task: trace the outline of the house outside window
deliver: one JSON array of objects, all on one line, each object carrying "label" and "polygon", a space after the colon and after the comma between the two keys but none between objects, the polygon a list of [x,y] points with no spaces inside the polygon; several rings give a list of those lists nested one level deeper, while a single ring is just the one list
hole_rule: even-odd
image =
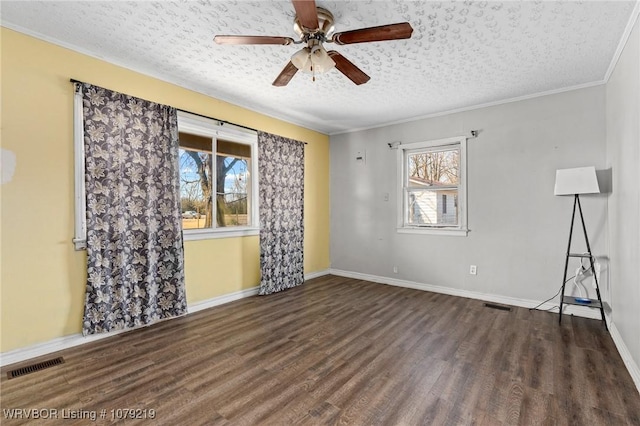
[{"label": "house outside window", "polygon": [[466,137],[456,137],[444,139],[400,145],[397,156],[399,189],[398,206],[398,233],[419,233],[463,236],[467,234],[466,193]]}]

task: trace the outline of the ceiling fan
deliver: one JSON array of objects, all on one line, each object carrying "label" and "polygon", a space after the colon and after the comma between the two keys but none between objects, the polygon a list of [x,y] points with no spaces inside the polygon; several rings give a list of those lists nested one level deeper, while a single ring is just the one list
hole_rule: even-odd
[{"label": "ceiling fan", "polygon": [[312,74],[315,82],[315,74],[324,73],[335,67],[355,84],[359,85],[368,82],[370,77],[345,57],[335,50],[326,51],[322,43],[335,43],[339,45],[391,40],[408,39],[414,30],[408,22],[365,28],[342,32],[334,32],[334,17],[327,9],[316,7],[315,0],[292,0],[296,15],[294,22],[294,31],[299,35],[299,41],[289,37],[277,36],[225,35],[216,35],[213,40],[218,44],[245,45],[256,45],[260,44],[275,45],[306,44],[302,49],[293,54],[290,61],[273,82],[274,86],[286,86],[298,70]]}]

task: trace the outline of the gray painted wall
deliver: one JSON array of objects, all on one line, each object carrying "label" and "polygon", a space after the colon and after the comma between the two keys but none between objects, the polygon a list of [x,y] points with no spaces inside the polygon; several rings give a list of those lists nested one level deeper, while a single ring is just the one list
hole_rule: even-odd
[{"label": "gray painted wall", "polygon": [[[331,169],[331,264],[332,268],[494,295],[541,301],[553,296],[561,284],[572,205],[572,197],[554,197],[553,192],[556,169],[593,165],[598,169],[606,169],[605,85],[501,105],[362,131],[332,136],[330,141]],[[471,231],[467,237],[402,234],[396,233],[396,151],[389,149],[387,143],[394,141],[409,143],[468,134],[471,129],[480,131],[479,136],[468,143],[468,224]],[[603,291],[608,298],[607,270],[608,266],[606,222],[607,194],[583,197],[583,207],[593,251],[603,262]],[[356,162],[357,152],[366,152],[366,162]],[[469,264],[478,265],[476,277],[469,274]],[[578,237],[574,250],[584,250],[583,240]],[[393,266],[398,266],[398,274],[393,274]]]},{"label": "gray painted wall", "polygon": [[609,197],[609,213],[611,272],[610,276],[612,291],[612,319],[637,365],[640,366],[640,273],[638,269],[640,262],[640,92],[640,22],[637,21],[623,52],[607,84],[606,97],[607,147],[607,165],[612,171],[612,191]]}]

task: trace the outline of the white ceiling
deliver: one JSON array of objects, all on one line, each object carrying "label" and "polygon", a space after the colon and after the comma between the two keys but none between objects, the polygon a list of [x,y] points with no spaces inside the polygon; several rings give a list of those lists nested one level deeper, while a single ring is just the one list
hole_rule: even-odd
[{"label": "white ceiling", "polygon": [[634,9],[634,2],[585,2],[529,1],[525,2],[447,1],[317,1],[317,5],[329,9],[336,17],[336,32],[407,21],[415,28],[411,39],[338,46],[331,45],[372,77],[368,83],[358,87],[336,70],[319,76],[314,83],[308,74],[297,73],[287,87],[273,87],[272,82],[299,46],[240,46],[218,45],[211,40],[218,34],[276,35],[295,37],[293,30],[294,9],[289,1],[202,1],[164,1],[127,2],[119,1],[37,1],[21,2],[1,1],[2,25],[214,97],[329,134],[381,125],[423,116],[603,81]]}]

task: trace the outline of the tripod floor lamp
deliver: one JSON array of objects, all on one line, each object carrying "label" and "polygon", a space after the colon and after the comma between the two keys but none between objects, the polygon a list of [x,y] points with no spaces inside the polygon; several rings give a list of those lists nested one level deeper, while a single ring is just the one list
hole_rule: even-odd
[{"label": "tripod floor lamp", "polygon": [[[607,327],[597,276],[594,265],[594,258],[592,254],[580,202],[580,195],[600,193],[596,174],[595,167],[586,167],[567,169],[561,169],[556,171],[556,177],[554,195],[559,196],[573,195],[574,199],[564,271],[564,276],[562,284],[562,291],[560,297],[559,322],[561,324],[563,308],[564,305],[577,305],[586,306],[599,309],[606,329]],[[587,297],[574,297],[565,295],[565,288],[567,281],[567,273],[570,258],[579,258],[581,262],[581,269],[583,259],[587,258],[593,275],[597,299],[591,299]],[[586,244],[587,251],[583,253],[572,253],[571,248],[574,224],[576,215],[576,206],[578,211]]]}]

